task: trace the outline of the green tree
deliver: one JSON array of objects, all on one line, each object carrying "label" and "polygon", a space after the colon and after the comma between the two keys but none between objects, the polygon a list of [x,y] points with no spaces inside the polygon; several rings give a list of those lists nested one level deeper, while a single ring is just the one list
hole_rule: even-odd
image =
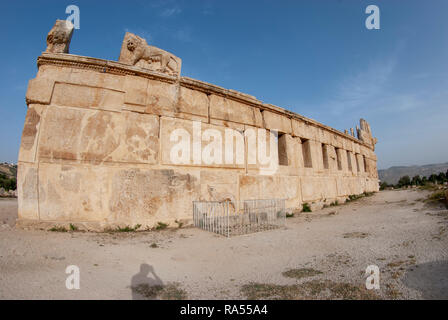
[{"label": "green tree", "polygon": [[428,179],[428,181],[433,182],[431,183],[436,183],[437,181],[437,175],[435,174],[431,174]]},{"label": "green tree", "polygon": [[413,185],[417,185],[416,186],[422,185],[422,178],[418,175],[417,175],[413,177],[411,181],[412,186]]},{"label": "green tree", "polygon": [[4,176],[0,176],[0,188],[4,188],[6,191],[11,190],[16,190],[16,179],[14,178],[7,178],[7,177],[3,175]]},{"label": "green tree", "polygon": [[389,187],[388,183],[386,182],[381,182],[380,186],[380,190],[384,190]]},{"label": "green tree", "polygon": [[409,176],[408,175],[404,175],[406,176],[401,177],[398,182],[398,187],[410,186],[409,185],[411,184],[411,180]]}]

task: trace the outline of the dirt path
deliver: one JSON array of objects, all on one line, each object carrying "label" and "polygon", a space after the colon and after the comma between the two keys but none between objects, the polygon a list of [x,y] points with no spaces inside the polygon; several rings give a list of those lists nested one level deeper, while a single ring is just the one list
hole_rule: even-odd
[{"label": "dirt path", "polygon": [[[315,213],[287,219],[287,228],[227,239],[201,230],[186,228],[151,232],[100,234],[73,232],[26,231],[13,228],[10,223],[16,213],[16,204],[0,200],[0,266],[0,298],[25,299],[113,299],[150,298],[231,299],[247,298],[373,298],[408,299],[448,298],[448,214],[446,209],[428,207],[422,200],[428,194],[422,191],[405,190],[401,191],[384,191],[348,204],[328,208]],[[368,265],[377,265],[380,270],[380,290],[366,290],[364,272]],[[80,269],[80,290],[67,290],[65,286],[67,275],[64,271],[68,265],[77,265]],[[149,285],[139,285],[136,290],[131,290],[131,284],[145,282]]]}]

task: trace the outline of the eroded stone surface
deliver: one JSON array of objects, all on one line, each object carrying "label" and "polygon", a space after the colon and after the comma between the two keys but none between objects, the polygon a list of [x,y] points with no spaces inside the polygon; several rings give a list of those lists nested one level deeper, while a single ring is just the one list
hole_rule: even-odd
[{"label": "eroded stone surface", "polygon": [[57,53],[69,53],[69,47],[74,28],[73,24],[71,22],[64,20],[56,20],[55,24],[48,34],[47,37],[47,47],[46,52]]},{"label": "eroded stone surface", "polygon": [[111,197],[109,203],[110,214],[108,219],[111,223],[134,224],[140,224],[152,227],[158,222],[168,222],[174,225],[174,220],[179,219],[189,219],[192,211],[192,202],[199,197],[200,193],[199,172],[184,173],[170,169],[153,170],[143,169],[123,169],[115,172],[111,180],[112,190],[114,197]]},{"label": "eroded stone surface", "polygon": [[101,162],[157,163],[159,147],[159,120],[157,116],[149,115],[141,115],[125,112],[121,115],[116,113],[96,110],[89,110],[78,108],[66,108],[49,106],[46,120],[42,128],[39,144],[39,157],[55,161],[59,159],[64,160],[75,160]]}]

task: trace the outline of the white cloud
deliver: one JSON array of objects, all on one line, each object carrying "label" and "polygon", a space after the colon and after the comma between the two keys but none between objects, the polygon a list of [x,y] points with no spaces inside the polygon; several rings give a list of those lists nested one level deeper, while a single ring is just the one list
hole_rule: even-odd
[{"label": "white cloud", "polygon": [[174,16],[181,13],[182,11],[182,9],[178,6],[173,6],[175,7],[167,8],[163,9],[163,10],[160,14],[160,16],[165,17],[169,17]]},{"label": "white cloud", "polygon": [[350,75],[343,79],[337,89],[333,99],[331,99],[325,103],[330,109],[333,114],[339,114],[356,109],[362,109],[375,104],[375,101],[382,100],[387,85],[393,73],[396,63],[396,58],[391,58],[384,61],[377,61],[366,66],[366,69],[362,70],[355,74]]},{"label": "white cloud", "polygon": [[173,35],[175,39],[184,42],[191,42],[192,40],[191,32],[190,29],[186,28],[182,29],[180,29],[175,32],[174,33]]}]

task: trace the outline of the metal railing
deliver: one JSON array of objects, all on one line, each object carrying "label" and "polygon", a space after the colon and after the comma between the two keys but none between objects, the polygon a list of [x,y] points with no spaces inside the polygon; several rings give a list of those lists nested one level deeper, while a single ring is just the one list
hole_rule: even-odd
[{"label": "metal railing", "polygon": [[193,201],[193,222],[196,227],[228,237],[273,229],[285,226],[286,219],[285,204],[285,199],[259,199],[255,200],[244,200],[237,203],[229,201]]}]

